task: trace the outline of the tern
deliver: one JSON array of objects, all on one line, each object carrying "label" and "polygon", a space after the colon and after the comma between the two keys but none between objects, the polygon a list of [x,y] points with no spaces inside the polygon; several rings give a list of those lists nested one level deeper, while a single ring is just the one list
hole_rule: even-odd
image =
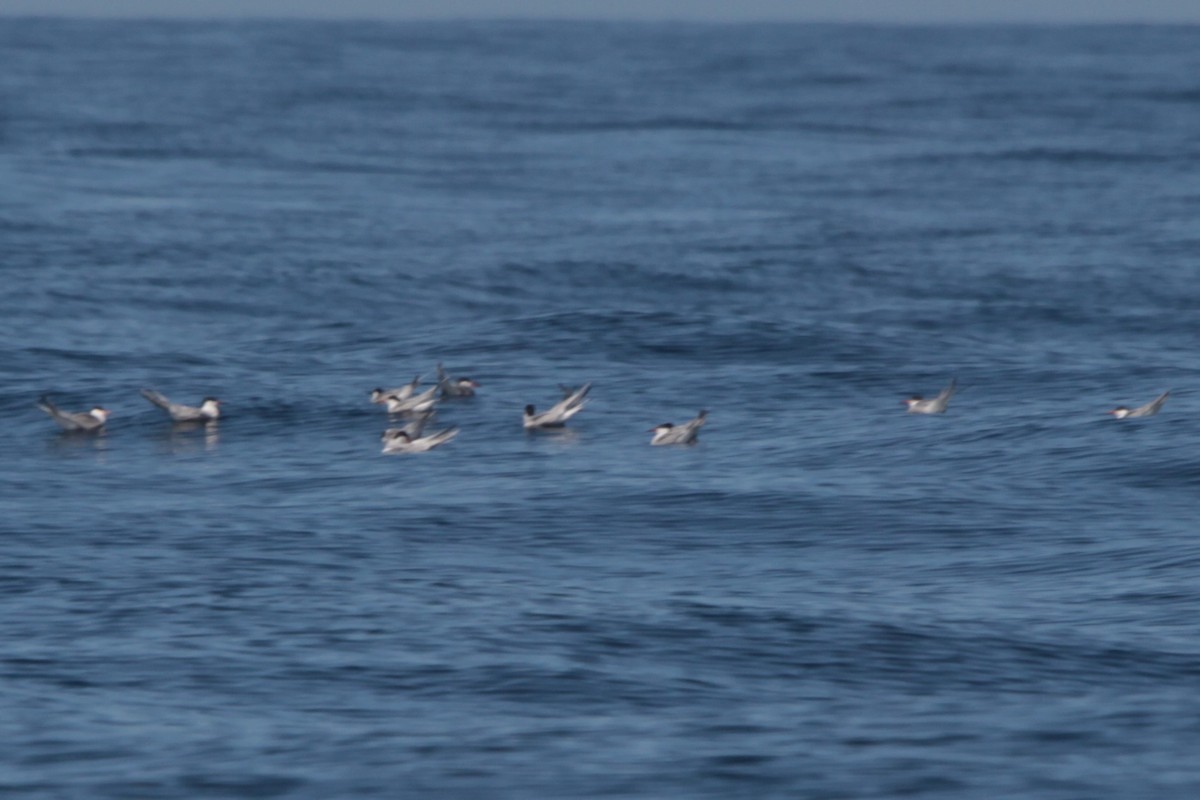
[{"label": "tern", "polygon": [[191,422],[200,421],[207,422],[215,420],[220,416],[220,409],[221,401],[211,397],[204,398],[200,406],[196,407],[172,402],[164,395],[154,390],[148,389],[142,389],[141,394],[151,403],[165,410],[173,421],[180,422]]},{"label": "tern", "polygon": [[452,378],[445,371],[440,361],[437,366],[438,383],[442,393],[442,397],[474,397],[475,391],[480,385],[472,379],[466,377]]},{"label": "tern", "polygon": [[653,445],[694,444],[698,439],[699,428],[704,425],[708,414],[707,410],[701,410],[696,418],[677,426],[668,422],[659,425],[649,430],[654,434],[650,444]]},{"label": "tern", "polygon": [[36,406],[47,414],[66,431],[79,432],[98,432],[103,428],[111,412],[101,407],[95,407],[86,412],[66,412],[61,410],[53,404],[47,396],[42,396]]},{"label": "tern", "polygon": [[383,401],[386,405],[388,413],[392,414],[413,413],[421,413],[433,409],[437,402],[438,387],[434,386],[424,392],[406,397],[402,397],[390,395],[386,396]]},{"label": "tern", "polygon": [[1117,419],[1145,417],[1156,415],[1168,398],[1171,390],[1167,390],[1148,404],[1132,409],[1125,406],[1120,406],[1106,413],[1113,415]]},{"label": "tern", "polygon": [[371,391],[370,396],[371,402],[377,404],[383,404],[387,402],[389,398],[394,398],[400,400],[406,400],[413,396],[416,389],[420,384],[421,376],[417,375],[410,383],[400,387],[389,389],[376,388]]},{"label": "tern", "polygon": [[591,386],[590,382],[567,394],[563,399],[545,412],[537,413],[533,405],[527,405],[524,410],[524,419],[523,424],[526,429],[549,428],[562,428],[568,420],[584,408],[586,404],[585,398]]},{"label": "tern", "polygon": [[382,450],[384,454],[424,452],[447,442],[456,437],[459,432],[457,428],[447,429],[424,437],[420,437],[409,432],[408,425],[404,428],[388,428],[380,439],[384,442]]},{"label": "tern", "polygon": [[951,397],[956,392],[956,379],[952,378],[950,383],[935,397],[931,399],[925,399],[920,395],[915,395],[901,402],[907,405],[909,413],[931,414],[944,413]]}]

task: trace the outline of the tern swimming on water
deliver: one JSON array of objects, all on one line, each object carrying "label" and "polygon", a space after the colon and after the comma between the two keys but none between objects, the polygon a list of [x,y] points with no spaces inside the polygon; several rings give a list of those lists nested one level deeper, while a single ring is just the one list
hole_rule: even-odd
[{"label": "tern swimming on water", "polygon": [[1156,415],[1171,394],[1169,389],[1149,403],[1139,407],[1132,409],[1125,406],[1120,406],[1106,413],[1117,419],[1145,417]]},{"label": "tern swimming on water", "polygon": [[47,414],[66,431],[79,432],[97,432],[103,428],[111,412],[101,407],[95,407],[87,412],[66,412],[61,410],[51,402],[47,396],[42,396],[36,406]]},{"label": "tern swimming on water", "polygon": [[568,394],[559,402],[544,412],[538,413],[533,405],[525,405],[523,426],[527,429],[548,428],[562,428],[568,420],[584,408],[586,404],[585,398],[591,386],[590,382]]},{"label": "tern swimming on water", "polygon": [[390,397],[402,401],[411,398],[420,384],[421,376],[417,375],[410,383],[403,386],[392,389],[388,389],[376,388],[371,391],[370,396],[371,402],[377,404],[383,404],[387,402]]},{"label": "tern swimming on water", "polygon": [[444,370],[443,365],[439,362],[437,366],[438,383],[442,393],[442,397],[469,397],[474,396],[476,388],[480,386],[477,382],[467,377],[452,378]]},{"label": "tern swimming on water", "polygon": [[951,382],[933,399],[925,399],[920,395],[915,395],[902,401],[908,408],[909,413],[931,414],[942,413],[946,410],[949,400],[956,390],[956,379],[952,378]]},{"label": "tern swimming on water", "polygon": [[386,430],[381,438],[384,444],[382,450],[383,454],[424,452],[451,440],[457,436],[458,432],[457,428],[448,429],[423,437],[410,433],[407,426],[403,428],[390,428]]},{"label": "tern swimming on water", "polygon": [[654,434],[650,444],[656,445],[692,444],[697,441],[699,429],[705,424],[708,410],[701,410],[696,418],[677,426],[672,423],[663,423],[649,430]]},{"label": "tern swimming on water", "polygon": [[179,422],[210,421],[216,420],[220,415],[220,401],[212,397],[205,397],[199,407],[195,407],[172,402],[164,395],[154,390],[148,389],[142,389],[141,394],[153,404],[165,410],[173,421]]},{"label": "tern swimming on water", "polygon": [[409,396],[405,398],[391,395],[386,396],[383,401],[386,405],[389,414],[420,413],[433,409],[437,402],[438,387],[434,386],[422,393]]}]

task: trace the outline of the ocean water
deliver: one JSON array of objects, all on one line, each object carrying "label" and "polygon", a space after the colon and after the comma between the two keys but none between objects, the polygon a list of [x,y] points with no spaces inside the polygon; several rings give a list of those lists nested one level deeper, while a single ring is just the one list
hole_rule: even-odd
[{"label": "ocean water", "polygon": [[[1193,798],[1200,794],[1200,376],[1197,372],[1200,228],[1200,29],[1192,27],[957,27],[512,23],[95,22],[5,19],[0,26],[0,566],[0,794],[7,798],[390,797],[511,798]],[[442,404],[439,423],[462,429],[454,442],[421,456],[381,456],[386,416],[366,393],[432,374],[437,361],[483,384],[476,399]],[[520,410],[590,380],[593,400],[562,435],[526,435]],[[186,403],[218,395],[226,415],[210,428],[176,428],[137,394],[148,386]],[[33,404],[45,392],[71,410],[102,404],[114,412],[105,436],[63,436]],[[697,447],[649,448],[647,428],[711,411]],[[960,388],[944,416],[907,415],[900,400],[954,379]],[[1170,390],[1160,416],[1119,422],[1103,412]]]}]

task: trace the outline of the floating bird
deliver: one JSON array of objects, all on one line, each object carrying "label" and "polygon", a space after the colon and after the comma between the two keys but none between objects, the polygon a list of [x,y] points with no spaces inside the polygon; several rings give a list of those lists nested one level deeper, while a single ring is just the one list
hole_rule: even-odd
[{"label": "floating bird", "polygon": [[79,432],[98,432],[103,428],[111,412],[101,407],[95,407],[87,412],[66,412],[61,410],[53,404],[47,396],[42,396],[36,406],[47,414],[66,431]]},{"label": "floating bird", "polygon": [[475,395],[475,389],[479,388],[479,384],[468,377],[451,378],[445,371],[440,361],[437,366],[438,383],[442,393],[442,397],[470,397]]},{"label": "floating bird", "polygon": [[663,423],[649,430],[654,434],[650,445],[694,444],[698,439],[699,428],[705,424],[708,410],[701,410],[696,418],[677,426],[672,423]]},{"label": "floating bird", "polygon": [[956,379],[952,378],[951,382],[934,398],[925,400],[921,395],[915,395],[901,402],[908,406],[908,413],[932,414],[945,412],[949,401],[956,390]]},{"label": "floating bird", "polygon": [[1156,415],[1171,394],[1169,389],[1149,403],[1139,407],[1132,409],[1125,406],[1120,406],[1106,413],[1113,415],[1117,419],[1145,417]]},{"label": "floating bird", "polygon": [[448,429],[423,437],[411,434],[407,426],[403,428],[390,428],[385,431],[382,437],[383,444],[382,453],[387,454],[424,452],[447,442],[456,437],[459,432],[457,428]]},{"label": "floating bird", "polygon": [[424,392],[403,398],[397,396],[387,395],[383,401],[386,405],[388,413],[393,414],[421,413],[432,410],[437,402],[438,387],[434,386]]},{"label": "floating bird", "polygon": [[394,398],[398,400],[406,400],[412,396],[420,384],[421,376],[417,375],[410,383],[403,386],[392,389],[388,389],[376,388],[371,391],[370,396],[371,402],[377,404],[383,404],[387,402],[389,398]]},{"label": "floating bird", "polygon": [[526,429],[549,428],[562,428],[568,420],[584,408],[586,404],[585,398],[591,386],[590,382],[577,389],[570,392],[559,402],[546,411],[538,414],[533,405],[527,405],[524,410],[524,419],[523,424]]},{"label": "floating bird", "polygon": [[165,410],[173,421],[180,422],[193,422],[198,421],[207,422],[215,420],[220,416],[220,401],[212,397],[205,397],[199,407],[195,407],[172,402],[164,395],[154,390],[148,389],[142,389],[140,394],[153,404]]}]

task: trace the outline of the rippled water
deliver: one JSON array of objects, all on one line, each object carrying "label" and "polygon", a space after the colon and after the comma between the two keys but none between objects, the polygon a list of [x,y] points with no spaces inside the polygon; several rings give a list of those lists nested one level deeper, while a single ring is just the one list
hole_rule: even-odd
[{"label": "rippled water", "polygon": [[[503,23],[451,24],[116,23],[9,20],[0,29],[0,396],[6,456],[0,463],[0,787],[6,797],[716,797],[1193,798],[1200,790],[1198,443],[1196,372],[1200,181],[1200,28],[914,28]],[[380,456],[385,417],[365,394],[431,372],[438,361],[481,382],[480,396],[441,408],[459,439],[422,457]],[[520,408],[593,380],[592,403],[564,435],[525,435]],[[228,415],[212,428],[174,428],[136,393],[148,385],[186,403],[217,394]],[[104,437],[61,436],[33,404],[46,391],[68,409],[103,404],[115,413]],[[711,410],[698,447],[649,448],[647,427]],[[906,416],[901,398],[936,391],[955,375],[961,388],[944,417]],[[1117,423],[1102,412],[1168,390],[1174,393],[1159,417]]]}]

